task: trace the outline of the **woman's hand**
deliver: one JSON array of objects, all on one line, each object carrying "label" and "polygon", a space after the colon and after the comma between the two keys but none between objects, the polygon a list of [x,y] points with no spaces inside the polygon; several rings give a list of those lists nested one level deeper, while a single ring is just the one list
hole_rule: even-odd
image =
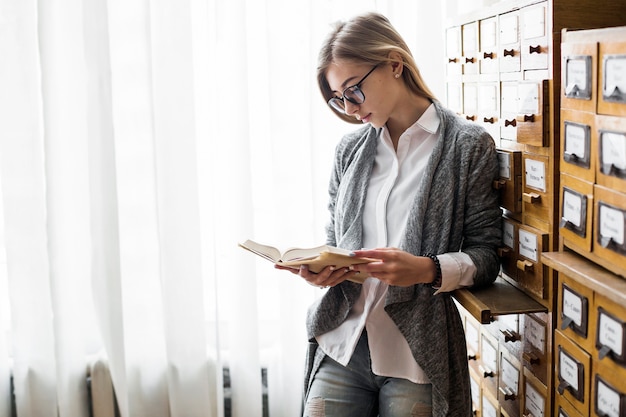
[{"label": "woman's hand", "polygon": [[332,287],[352,277],[357,274],[357,272],[346,267],[337,269],[332,266],[327,267],[318,273],[311,272],[307,265],[301,265],[299,269],[291,268],[275,264],[275,269],[287,270],[302,277],[311,285],[322,288],[328,287]]},{"label": "woman's hand", "polygon": [[377,249],[353,251],[356,257],[362,257],[378,259],[379,261],[364,264],[352,265],[352,270],[361,272],[378,279],[390,285],[405,287],[420,283],[432,283],[436,276],[436,268],[434,263],[430,258],[417,256],[411,254],[396,248],[379,248]]}]

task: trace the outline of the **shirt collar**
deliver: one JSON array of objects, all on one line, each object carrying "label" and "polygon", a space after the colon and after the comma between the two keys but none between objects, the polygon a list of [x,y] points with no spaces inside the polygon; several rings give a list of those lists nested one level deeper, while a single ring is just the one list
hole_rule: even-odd
[{"label": "shirt collar", "polygon": [[[411,137],[420,129],[430,134],[435,134],[439,127],[440,123],[440,119],[435,106],[432,102],[429,107],[425,110],[418,120],[405,131],[402,135],[409,134]],[[386,125],[381,128],[380,135],[389,135]]]}]

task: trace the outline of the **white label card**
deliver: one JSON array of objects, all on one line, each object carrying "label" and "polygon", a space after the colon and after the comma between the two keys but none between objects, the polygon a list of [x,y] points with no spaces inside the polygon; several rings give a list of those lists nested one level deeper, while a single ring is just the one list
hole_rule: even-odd
[{"label": "white label card", "polygon": [[526,401],[526,407],[533,417],[543,417],[545,412],[545,398],[538,393],[531,384],[527,382],[525,386],[527,388],[525,389],[526,393],[525,395]]},{"label": "white label card", "polygon": [[619,169],[624,170],[626,169],[626,133],[606,132],[601,132],[601,146],[602,150],[601,157],[601,163],[604,165],[612,165]]},{"label": "white label card", "polygon": [[514,314],[509,315],[502,315],[497,318],[498,321],[502,330],[508,330],[519,334],[519,320],[518,315]]},{"label": "white label card", "polygon": [[526,186],[545,192],[546,190],[545,165],[543,162],[531,159],[525,159],[525,172]]},{"label": "white label card", "polygon": [[487,340],[483,338],[482,349],[482,360],[484,365],[489,371],[496,372],[497,370],[497,351]]},{"label": "white label card", "polygon": [[609,347],[616,355],[621,356],[623,352],[623,344],[624,336],[622,323],[619,322],[606,314],[600,312],[599,319],[599,334],[598,336],[600,344]]},{"label": "white label card", "polygon": [[563,210],[562,217],[564,218],[577,227],[580,227],[583,221],[583,213],[582,209],[583,203],[583,196],[574,193],[564,188],[563,195]]},{"label": "white label card", "polygon": [[579,391],[578,364],[569,356],[562,351],[561,350],[559,358],[559,374],[563,380],[565,380],[575,391]]},{"label": "white label card", "polygon": [[514,249],[515,239],[514,224],[509,222],[505,221],[503,223],[503,243],[508,247],[512,249]]},{"label": "white label card", "polygon": [[626,56],[616,56],[605,60],[605,72],[604,91],[604,95],[609,96],[617,89],[623,94],[626,94]]},{"label": "white label card", "polygon": [[579,296],[566,288],[567,287],[563,287],[563,315],[569,318],[578,326],[582,326],[583,312],[583,299]]},{"label": "white label card", "polygon": [[586,90],[588,81],[590,78],[587,72],[588,68],[587,64],[587,60],[582,58],[578,59],[572,59],[574,58],[566,60],[566,80],[567,84],[566,88],[570,88],[572,86],[577,86],[579,90]]},{"label": "white label card", "polygon": [[545,345],[546,326],[542,324],[535,320],[528,317],[525,321],[525,330],[524,334],[527,341],[535,348],[543,354],[545,354]]},{"label": "white label card", "polygon": [[509,361],[504,358],[502,360],[502,380],[507,387],[511,389],[516,396],[518,394],[519,374],[519,370],[512,365]]},{"label": "white label card", "polygon": [[599,205],[599,215],[600,219],[599,223],[599,233],[602,238],[610,238],[619,245],[624,245],[624,223],[625,219],[623,211],[604,205]]},{"label": "white label card", "polygon": [[596,405],[599,412],[599,415],[611,417],[620,417],[620,394],[607,385],[602,380],[598,380],[596,398]]},{"label": "white label card", "polygon": [[528,232],[524,230],[519,230],[519,253],[529,259],[535,262],[539,261],[538,260],[538,246],[537,237],[535,234]]},{"label": "white label card", "polygon": [[493,404],[483,395],[482,400],[482,406],[483,416],[486,417],[498,417],[499,414]]},{"label": "white label card", "polygon": [[581,159],[585,159],[587,156],[587,151],[588,147],[587,144],[589,139],[587,135],[587,130],[586,126],[565,122],[565,131],[564,135],[565,139],[565,143],[564,150],[565,154],[574,155]]},{"label": "white label card", "polygon": [[536,83],[520,83],[518,86],[519,104],[518,113],[521,114],[530,115],[539,114],[539,85]]}]

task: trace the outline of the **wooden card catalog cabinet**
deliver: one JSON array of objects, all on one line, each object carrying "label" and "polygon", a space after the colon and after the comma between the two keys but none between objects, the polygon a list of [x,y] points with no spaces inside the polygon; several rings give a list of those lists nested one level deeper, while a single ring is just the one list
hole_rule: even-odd
[{"label": "wooden card catalog cabinet", "polygon": [[565,109],[561,109],[561,171],[585,180],[594,184],[596,175],[597,141],[595,118],[595,114]]},{"label": "wooden card catalog cabinet", "polygon": [[480,74],[497,74],[499,70],[498,49],[498,21],[496,17],[481,20],[479,24],[480,34],[479,45],[480,43],[479,60],[480,68],[479,70]]},{"label": "wooden card catalog cabinet", "polygon": [[547,299],[548,286],[544,279],[548,277],[544,272],[544,268],[540,260],[540,254],[548,248],[548,234],[526,225],[520,225],[518,233],[518,239],[519,257],[517,263],[517,271],[516,282],[523,288],[530,293],[541,299]]},{"label": "wooden card catalog cabinet", "polygon": [[[622,367],[626,367],[626,307],[621,306],[598,293],[595,302],[595,309],[597,313],[597,317],[595,337],[595,356],[599,362],[612,362]],[[624,376],[626,379],[626,371],[624,371]]]},{"label": "wooden card catalog cabinet", "polygon": [[517,142],[517,126],[518,102],[519,98],[518,93],[518,85],[517,81],[509,81],[505,82],[502,82],[500,91],[501,95],[501,106],[500,135],[501,139],[506,141]]},{"label": "wooden card catalog cabinet", "polygon": [[463,66],[463,74],[465,75],[478,74],[478,53],[479,49],[478,38],[478,22],[473,22],[462,25]]},{"label": "wooden card catalog cabinet", "polygon": [[596,127],[598,131],[598,162],[596,170],[596,182],[600,185],[626,193],[626,118],[621,118],[610,116],[596,116]]},{"label": "wooden card catalog cabinet", "polygon": [[564,397],[573,404],[576,409],[583,415],[589,415],[589,397],[590,393],[589,384],[591,365],[591,356],[557,330],[555,332],[555,363],[557,390],[558,394]]},{"label": "wooden card catalog cabinet", "polygon": [[499,170],[499,179],[495,185],[500,193],[500,206],[513,213],[522,213],[522,159],[520,151],[516,151],[498,150]]},{"label": "wooden card catalog cabinet", "polygon": [[548,344],[548,335],[549,323],[534,314],[527,314],[524,318],[524,328],[522,342],[522,363],[524,367],[530,369],[535,376],[544,384],[548,383],[549,360],[548,359],[551,354]]},{"label": "wooden card catalog cabinet", "polygon": [[549,415],[549,411],[547,397],[546,387],[537,387],[536,383],[532,383],[532,375],[527,375],[524,392],[524,399],[522,409],[523,411],[522,415],[528,417],[530,416],[535,417],[544,417]]},{"label": "wooden card catalog cabinet", "polygon": [[458,26],[447,28],[446,33],[446,45],[447,67],[447,76],[460,76],[462,73],[463,67],[461,59],[462,59],[462,53],[461,28]]},{"label": "wooden card catalog cabinet", "polygon": [[626,194],[619,193],[604,187],[595,184],[594,189],[595,210],[594,223],[595,238],[592,253],[598,255],[600,259],[604,261],[603,266],[619,275],[626,276]]},{"label": "wooden card catalog cabinet", "polygon": [[548,45],[547,8],[547,2],[535,5],[526,7],[520,10],[522,23],[521,38],[521,58],[523,70],[538,69],[548,69],[549,48]]},{"label": "wooden card catalog cabinet", "polygon": [[586,253],[590,253],[592,249],[593,235],[592,231],[593,219],[593,197],[594,187],[593,183],[584,181],[572,176],[563,173],[561,176],[561,187],[560,212],[559,232],[563,238],[568,244],[581,249]]},{"label": "wooden card catalog cabinet", "polygon": [[500,72],[505,73],[521,71],[520,36],[520,32],[519,11],[513,11],[511,12],[502,14],[499,18],[500,42]]},{"label": "wooden card catalog cabinet", "polygon": [[515,416],[519,415],[520,406],[520,402],[521,375],[520,371],[521,367],[513,357],[505,351],[500,351],[500,371],[498,389],[498,399],[502,409],[510,416]]},{"label": "wooden card catalog cabinet", "polygon": [[626,116],[626,43],[612,43],[600,42],[599,53],[600,68],[599,75],[599,83],[601,90],[598,99],[598,113],[619,116]]},{"label": "wooden card catalog cabinet", "polygon": [[597,417],[613,416],[620,417],[626,417],[626,385],[624,382],[626,371],[622,368],[618,368],[612,367],[607,364],[593,360],[593,367],[594,376],[592,381],[591,408],[591,415]]},{"label": "wooden card catalog cabinet", "polygon": [[540,147],[548,146],[549,136],[549,109],[549,101],[548,97],[549,91],[548,80],[537,81],[533,80],[518,81],[518,113],[516,117],[517,123],[517,142],[529,145]]},{"label": "wooden card catalog cabinet", "polygon": [[561,46],[561,54],[562,58],[561,77],[562,82],[561,87],[561,108],[579,110],[591,113],[596,113],[597,93],[597,53],[598,47],[596,43],[585,43],[581,44],[563,43]]}]

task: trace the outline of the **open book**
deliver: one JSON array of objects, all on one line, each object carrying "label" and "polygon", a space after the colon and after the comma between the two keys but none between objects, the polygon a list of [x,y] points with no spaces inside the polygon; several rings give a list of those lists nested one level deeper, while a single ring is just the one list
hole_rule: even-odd
[{"label": "open book", "polygon": [[[323,245],[311,248],[291,248],[282,252],[274,247],[258,243],[247,239],[244,243],[239,243],[239,246],[261,257],[281,266],[292,267],[296,269],[303,265],[307,265],[312,272],[320,272],[325,266],[334,266],[338,268],[347,267],[351,265],[373,262],[377,259],[350,256],[351,251],[327,245]],[[350,281],[361,283],[367,278],[366,274],[358,273],[350,278]]]}]

